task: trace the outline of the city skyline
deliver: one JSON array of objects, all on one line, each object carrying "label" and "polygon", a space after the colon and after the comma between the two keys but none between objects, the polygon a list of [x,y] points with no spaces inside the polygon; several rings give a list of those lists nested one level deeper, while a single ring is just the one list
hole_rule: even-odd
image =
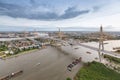
[{"label": "city skyline", "polygon": [[119,9],[120,5],[120,1],[118,0],[111,0],[107,1],[103,0],[70,0],[51,0],[53,1],[47,0],[19,0],[21,1],[15,0],[11,0],[13,1],[7,0],[0,0],[0,31],[5,31],[3,30],[9,31],[7,30],[14,31],[18,31],[20,28],[20,32],[22,30],[28,29],[27,30],[37,29],[48,30],[56,30],[56,27],[61,27],[65,30],[66,29],[71,30],[71,29],[75,30],[86,31],[93,31],[97,30],[100,26],[102,24],[105,30],[110,31],[118,31],[120,30],[119,26],[120,26],[119,22],[120,20],[120,11]]}]

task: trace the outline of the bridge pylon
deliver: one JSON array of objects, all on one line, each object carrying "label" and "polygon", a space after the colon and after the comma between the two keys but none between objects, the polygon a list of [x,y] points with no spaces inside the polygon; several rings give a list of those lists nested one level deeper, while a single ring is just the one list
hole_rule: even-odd
[{"label": "bridge pylon", "polygon": [[59,26],[58,29],[59,30],[58,32],[58,36],[61,40],[62,39],[62,35],[61,28]]},{"label": "bridge pylon", "polygon": [[100,32],[99,45],[99,51],[98,49],[99,59],[101,63],[101,55],[102,53],[100,52],[104,50],[104,45],[103,41],[104,41],[103,28],[101,24],[100,28]]}]

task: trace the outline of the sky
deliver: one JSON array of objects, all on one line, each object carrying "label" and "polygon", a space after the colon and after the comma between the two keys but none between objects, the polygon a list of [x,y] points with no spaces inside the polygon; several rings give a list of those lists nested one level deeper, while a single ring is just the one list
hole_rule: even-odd
[{"label": "sky", "polygon": [[95,31],[100,29],[98,28],[102,25],[105,30],[108,31],[120,31],[120,0],[0,0],[0,31],[14,31],[31,30],[35,30],[33,29],[40,30],[46,30],[50,31],[55,30],[59,27],[63,30],[67,30],[87,31]]}]

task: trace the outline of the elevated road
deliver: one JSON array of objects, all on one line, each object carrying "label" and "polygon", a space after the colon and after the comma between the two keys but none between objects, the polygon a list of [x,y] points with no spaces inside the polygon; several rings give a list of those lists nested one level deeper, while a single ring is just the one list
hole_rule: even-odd
[{"label": "elevated road", "polygon": [[[120,54],[115,53],[110,51],[104,50],[100,51],[104,54],[107,54],[114,57],[119,58],[120,58]],[[78,45],[83,47],[88,48],[92,50],[98,51],[99,49],[95,47],[90,46],[82,44],[83,43],[77,43]]]},{"label": "elevated road", "polygon": [[[71,44],[75,45],[73,44],[77,45],[87,48],[92,49],[90,50],[98,51],[99,49],[95,47],[89,46],[81,43],[71,42],[66,41],[59,39],[53,38],[49,38],[56,41],[60,41],[61,43],[68,42],[66,43]],[[100,51],[104,54],[107,54],[114,57],[119,58],[120,58],[120,54],[117,54],[117,53],[105,50]]]},{"label": "elevated road", "polygon": [[29,39],[33,39],[37,37],[19,37],[17,38],[0,38],[0,41],[9,41],[18,40],[22,40],[28,38]]}]

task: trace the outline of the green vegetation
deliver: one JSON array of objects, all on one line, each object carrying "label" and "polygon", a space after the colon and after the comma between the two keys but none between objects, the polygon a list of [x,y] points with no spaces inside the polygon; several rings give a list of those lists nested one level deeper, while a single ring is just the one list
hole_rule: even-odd
[{"label": "green vegetation", "polygon": [[98,42],[100,40],[96,38],[92,38],[87,36],[81,36],[83,35],[79,36],[73,36],[70,38],[81,40],[82,41],[89,42],[93,41]]},{"label": "green vegetation", "polygon": [[72,38],[82,40],[88,40],[89,38],[85,36],[72,36]]},{"label": "green vegetation", "polygon": [[116,53],[120,54],[120,50],[118,50],[114,52],[116,52]]},{"label": "green vegetation", "polygon": [[5,55],[2,53],[0,53],[0,56]]},{"label": "green vegetation", "polygon": [[1,45],[0,47],[0,51],[4,51],[8,49],[5,45]]},{"label": "green vegetation", "polygon": [[101,63],[95,62],[91,62],[93,63],[89,63],[82,68],[80,70],[77,74],[75,78],[73,79],[76,80],[120,80],[120,74],[116,72],[115,71],[108,68],[104,65]]},{"label": "green vegetation", "polygon": [[[31,51],[32,50],[39,49],[38,45],[37,47],[32,46],[34,47],[30,48],[23,48],[23,50],[17,49],[16,48],[13,55],[18,54],[24,52]],[[12,55],[12,54],[11,53],[11,55]]]},{"label": "green vegetation", "polygon": [[18,56],[22,54],[30,53],[30,52],[38,50],[39,49],[30,49],[32,50],[21,51],[17,53],[13,54],[5,54],[7,55],[2,58],[3,59],[10,58]]},{"label": "green vegetation", "polygon": [[40,48],[38,47],[33,47],[31,48],[24,48],[23,50],[17,49],[17,48],[13,50],[14,52],[14,54],[9,54],[11,53],[7,54],[5,54],[7,55],[2,58],[5,59],[7,58],[16,56],[20,54],[28,53],[32,51],[37,50]]},{"label": "green vegetation", "polygon": [[66,80],[73,80],[71,78],[67,78]]},{"label": "green vegetation", "polygon": [[110,63],[112,61],[116,63],[120,63],[120,59],[115,57],[110,56],[106,54],[104,54],[104,58],[106,58],[110,60]]}]

